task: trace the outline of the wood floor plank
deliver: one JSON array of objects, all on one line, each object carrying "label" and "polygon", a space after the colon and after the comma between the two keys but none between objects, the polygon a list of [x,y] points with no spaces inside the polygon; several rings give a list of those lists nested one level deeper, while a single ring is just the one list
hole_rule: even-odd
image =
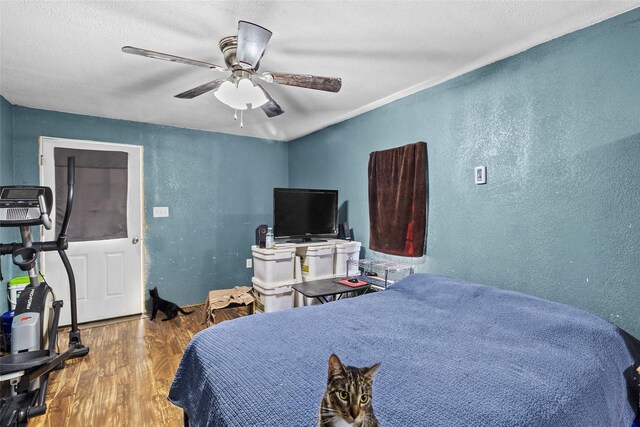
[{"label": "wood floor plank", "polygon": [[[202,323],[206,318],[203,305],[196,305],[187,309],[195,311],[190,315],[181,315],[169,321],[162,322],[163,314],[152,322],[146,317],[135,316],[130,318],[81,326],[83,343],[90,347],[90,353],[86,357],[67,361],[65,368],[51,373],[47,400],[47,414],[30,420],[29,427],[119,426],[124,425],[139,426],[182,425],[182,411],[167,400],[169,389],[185,348],[193,336],[207,326]],[[225,309],[216,313],[216,323],[233,319],[245,314],[246,310]],[[67,347],[68,328],[63,328],[59,334],[58,351]]]},{"label": "wood floor plank", "polygon": [[[54,426],[118,426],[122,425],[139,426],[182,425],[182,411],[166,399],[176,370],[185,348],[192,336],[207,327],[201,323],[205,316],[203,304],[188,308],[195,311],[189,316],[182,315],[170,321],[162,322],[163,314],[153,321],[146,318],[138,318],[121,322],[82,329],[82,341],[91,348],[87,357],[67,361],[65,368],[51,374],[49,390],[47,397],[47,414],[30,420],[29,427]],[[231,310],[217,317],[215,323],[237,317]],[[59,348],[67,348],[67,333],[63,331],[59,340]]]}]

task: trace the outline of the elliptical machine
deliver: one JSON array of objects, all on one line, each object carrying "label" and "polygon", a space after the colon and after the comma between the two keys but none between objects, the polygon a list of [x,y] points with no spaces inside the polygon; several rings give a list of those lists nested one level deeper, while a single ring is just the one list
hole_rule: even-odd
[{"label": "elliptical machine", "polygon": [[[53,225],[49,216],[53,207],[53,196],[50,187],[32,186],[0,186],[0,227],[16,227],[20,229],[21,243],[0,243],[0,255],[11,254],[15,265],[28,273],[30,282],[21,293],[18,299],[12,324],[11,354],[0,358],[0,381],[10,381],[11,396],[0,398],[0,426],[26,426],[28,419],[46,413],[46,395],[50,371],[63,367],[66,359],[84,356],[89,353],[89,348],[82,344],[80,331],[77,324],[76,292],[74,273],[65,251],[68,247],[67,231],[73,203],[75,172],[75,158],[68,157],[67,202],[61,229],[55,241],[34,242],[31,237],[31,226],[43,225],[49,231]],[[69,347],[62,353],[56,353],[58,323],[63,300],[54,300],[53,291],[45,281],[40,282],[41,276],[36,263],[39,252],[57,251],[62,261],[69,281],[71,310],[71,329],[69,333]]]}]

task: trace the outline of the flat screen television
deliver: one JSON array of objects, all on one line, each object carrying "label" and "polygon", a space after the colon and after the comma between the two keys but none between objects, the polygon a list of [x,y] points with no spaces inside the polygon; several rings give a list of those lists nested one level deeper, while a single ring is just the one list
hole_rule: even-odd
[{"label": "flat screen television", "polygon": [[314,189],[280,188],[274,188],[273,208],[274,206],[273,225],[274,237],[278,239],[293,239],[290,241],[299,242],[315,240],[325,238],[336,238],[338,234],[338,190]]}]

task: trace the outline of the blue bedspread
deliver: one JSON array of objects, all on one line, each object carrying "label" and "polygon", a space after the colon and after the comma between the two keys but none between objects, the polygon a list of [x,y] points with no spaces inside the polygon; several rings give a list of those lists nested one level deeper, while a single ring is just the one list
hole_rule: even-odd
[{"label": "blue bedspread", "polygon": [[578,309],[518,293],[433,275],[412,275],[385,291],[322,305],[246,317],[222,323],[197,334],[188,345],[170,390],[169,400],[185,410],[194,426],[316,426],[319,403],[326,385],[328,357],[334,351],[347,365],[364,366],[382,362],[374,381],[373,405],[377,417],[383,426],[631,426],[635,417],[623,374],[634,362],[617,328],[605,320]]}]

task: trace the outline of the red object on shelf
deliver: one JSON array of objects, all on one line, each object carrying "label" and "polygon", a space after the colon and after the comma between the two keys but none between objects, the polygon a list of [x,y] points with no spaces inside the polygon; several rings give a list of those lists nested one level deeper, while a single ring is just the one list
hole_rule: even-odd
[{"label": "red object on shelf", "polygon": [[339,283],[347,286],[354,287],[359,287],[368,284],[367,282],[359,280],[357,283],[351,282],[350,283],[348,279],[342,279],[344,280],[340,280]]}]

